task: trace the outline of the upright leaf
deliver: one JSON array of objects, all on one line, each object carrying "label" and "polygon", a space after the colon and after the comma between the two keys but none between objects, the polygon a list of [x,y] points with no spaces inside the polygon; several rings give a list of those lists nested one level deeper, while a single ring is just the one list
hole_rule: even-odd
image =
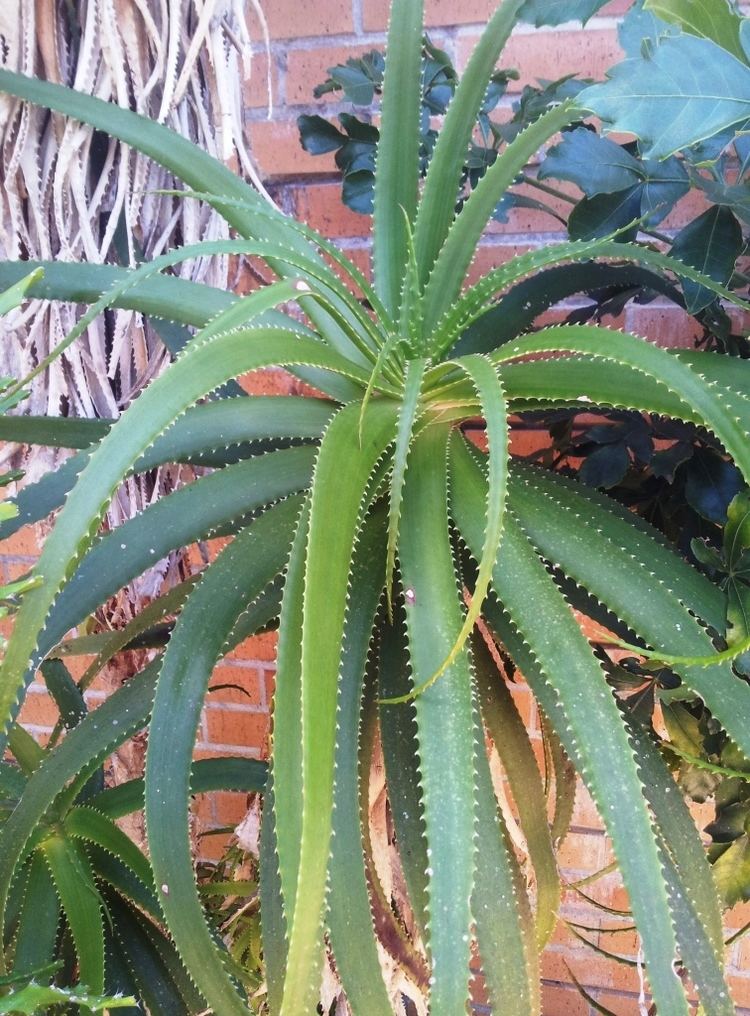
[{"label": "upright leaf", "polygon": [[[415,699],[424,821],[428,862],[428,892],[427,944],[431,965],[430,1005],[433,1016],[451,1016],[464,1011],[468,998],[469,935],[472,915],[470,908],[476,867],[474,842],[476,785],[474,754],[474,689],[468,652],[465,645],[441,677]],[[414,443],[407,472],[399,544],[412,679],[418,689],[440,668],[455,644],[465,618],[457,595],[456,578],[448,527],[446,459],[447,428],[435,426],[422,432]],[[396,709],[406,708],[404,703],[387,706]]]},{"label": "upright leaf", "polygon": [[[288,917],[289,939],[288,969],[281,1011],[283,1016],[295,1016],[313,1004],[318,989],[322,954],[322,925],[331,834],[336,733],[336,709],[353,549],[358,537],[367,485],[374,468],[390,444],[395,423],[395,405],[381,400],[371,403],[365,418],[362,443],[359,439],[359,407],[355,404],[341,410],[332,422],[322,442],[312,486],[309,533],[306,558],[303,615],[301,680],[302,724],[302,811],[299,856],[299,869],[293,910]],[[278,830],[286,812],[296,801],[283,799],[279,785],[275,786]]]},{"label": "upright leaf", "polygon": [[497,60],[514,26],[518,12],[525,0],[503,0],[490,20],[473,52],[449,106],[430,161],[418,212],[415,230],[415,243],[421,285],[425,285],[454,218],[462,174],[474,126]]},{"label": "upright leaf", "polygon": [[393,0],[391,6],[383,91],[382,114],[376,166],[373,231],[373,263],[376,291],[388,310],[394,314],[398,310],[408,253],[406,218],[413,223],[416,210],[419,163],[419,127],[421,92],[422,0]]}]

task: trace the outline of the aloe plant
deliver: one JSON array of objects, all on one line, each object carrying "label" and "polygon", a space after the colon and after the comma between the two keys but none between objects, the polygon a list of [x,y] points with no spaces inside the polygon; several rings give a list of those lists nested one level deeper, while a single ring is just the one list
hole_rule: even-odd
[{"label": "aloe plant", "polygon": [[[50,84],[0,71],[0,89],[106,131],[164,165],[186,183],[185,200],[206,200],[228,220],[239,239],[189,246],[133,270],[49,264],[33,294],[91,303],[85,322],[108,306],[129,306],[197,329],[170,367],[114,423],[5,417],[1,436],[80,449],[63,467],[19,496],[19,518],[2,524],[5,535],[64,503],[38,562],[39,585],[26,593],[0,671],[3,744],[12,743],[24,690],[44,660],[66,652],[64,636],[119,588],[169,550],[213,534],[233,538],[199,577],[155,600],[130,629],[96,642],[97,661],[132,643],[155,647],[157,658],[43,756],[0,831],[0,912],[9,937],[17,884],[45,826],[115,747],[146,726],[149,733],[143,795],[156,902],[197,993],[220,1016],[245,1013],[252,1007],[227,950],[206,918],[194,877],[188,825],[193,744],[215,662],[243,636],[279,625],[271,764],[264,794],[260,886],[268,1007],[286,1016],[315,1011],[327,942],[354,1013],[390,1014],[396,1006],[381,975],[374,919],[386,946],[424,964],[432,1016],[452,1016],[466,1009],[474,939],[495,1010],[524,1016],[540,1011],[538,951],[551,936],[562,893],[553,851],[570,818],[566,756],[587,784],[611,838],[641,937],[649,984],[659,1013],[688,1014],[681,973],[687,973],[711,1016],[734,1012],[724,977],[721,912],[700,838],[650,733],[613,695],[602,660],[578,625],[572,604],[602,616],[616,637],[672,669],[686,697],[699,699],[741,754],[750,757],[750,690],[732,669],[745,641],[723,650],[726,616],[721,591],[638,519],[604,496],[509,456],[509,433],[516,414],[543,409],[617,407],[685,420],[711,432],[746,478],[750,477],[748,363],[706,352],[674,353],[608,328],[579,325],[533,330],[522,305],[499,337],[492,310],[542,268],[601,259],[691,281],[742,307],[742,300],[702,273],[647,247],[611,239],[564,243],[518,257],[465,287],[479,238],[499,201],[536,150],[582,114],[570,100],[551,106],[505,147],[455,215],[465,152],[496,61],[523,4],[505,0],[494,14],[449,105],[421,192],[418,187],[422,9],[416,0],[393,0],[388,40],[374,197],[372,283],[324,238],[273,210],[248,186],[189,142],[131,112]],[[413,934],[407,942],[377,879],[365,809],[367,774],[381,744],[394,826],[410,903]],[[175,460],[214,468],[112,532],[97,533],[108,499],[128,474]],[[278,280],[241,298],[163,275],[165,269],[197,254],[249,254],[266,261]],[[550,826],[543,780],[505,679],[503,659],[521,669],[543,713],[557,802]],[[283,366],[316,387],[318,397],[226,398],[230,378],[266,366]],[[532,900],[496,798],[485,746],[493,744],[514,792],[537,886]],[[486,444],[470,442],[464,424],[483,419]],[[5,264],[0,281],[15,281],[30,265]]]}]

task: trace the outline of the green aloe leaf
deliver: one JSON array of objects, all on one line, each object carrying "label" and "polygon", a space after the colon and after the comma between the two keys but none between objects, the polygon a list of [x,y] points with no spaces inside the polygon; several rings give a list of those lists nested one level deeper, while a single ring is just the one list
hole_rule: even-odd
[{"label": "green aloe leaf", "polygon": [[24,278],[31,265],[42,273],[29,289],[28,296],[35,298],[87,304],[94,304],[104,293],[118,291],[113,306],[137,310],[151,317],[199,327],[206,325],[214,316],[239,299],[236,295],[203,284],[190,282],[176,277],[149,277],[140,279],[133,287],[122,288],[123,280],[133,277],[133,270],[106,265],[53,262],[3,261],[0,265],[0,286],[8,285]]},{"label": "green aloe leaf", "polygon": [[20,912],[15,936],[13,964],[14,972],[21,974],[43,968],[54,960],[60,912],[60,902],[49,869],[42,853],[37,850],[30,861],[28,880]]},{"label": "green aloe leaf", "polygon": [[[382,509],[365,520],[352,567],[352,584],[358,595],[350,604],[339,694],[333,829],[329,879],[330,885],[327,922],[333,953],[350,1008],[355,1016],[391,1016],[392,1007],[382,976],[370,906],[360,824],[360,777],[359,766],[360,728],[365,669],[367,665],[376,612],[383,590],[382,560],[385,536],[385,514]],[[366,782],[370,774],[363,773]]]},{"label": "green aloe leaf", "polygon": [[153,876],[151,868],[145,856],[132,841],[111,819],[93,807],[76,806],[69,811],[64,820],[63,827],[68,836],[74,839],[96,844],[126,864],[141,881],[145,887],[150,888],[153,884]]},{"label": "green aloe leaf", "polygon": [[399,633],[405,628],[404,604],[400,598],[394,605],[394,622],[382,631],[379,659],[378,684],[381,701],[379,708],[379,721],[389,798],[410,905],[417,925],[423,935],[428,916],[427,871],[429,867],[422,821],[423,806],[419,772],[414,763],[418,750],[415,703],[409,701],[395,708],[382,702],[392,698],[408,698],[411,691],[408,654]]},{"label": "green aloe leaf", "polygon": [[[722,609],[714,596],[718,589],[702,592],[713,585],[696,571],[686,577],[687,565],[668,569],[668,553],[652,539],[650,555],[642,539],[620,515],[603,510],[588,491],[580,502],[573,487],[556,479],[552,490],[536,471],[526,471],[519,486],[512,486],[511,501],[532,541],[543,556],[553,559],[565,573],[584,586],[631,628],[653,644],[669,639],[695,656],[710,655],[711,640],[696,615],[719,629],[723,626]],[[745,684],[733,675],[730,663],[718,663],[712,667],[674,666],[688,687],[699,694],[713,715],[745,753],[750,754],[750,695]],[[599,565],[604,555],[610,563],[605,575]],[[619,552],[628,547],[627,555]]]},{"label": "green aloe leaf", "polygon": [[[676,945],[652,821],[645,804],[633,754],[617,706],[602,669],[581,632],[568,606],[516,521],[509,513],[503,543],[492,583],[507,615],[488,601],[487,618],[521,668],[536,695],[538,685],[547,686],[549,696],[564,715],[558,717],[576,751],[579,769],[598,807],[612,840],[644,945],[649,980],[657,1005],[676,1015],[688,1012],[682,988],[672,966]],[[479,521],[486,480],[463,442],[453,444],[452,483],[455,519],[471,550],[480,543]],[[563,643],[566,667],[557,666]],[[541,699],[548,716],[553,712]]]},{"label": "green aloe leaf", "polygon": [[730,408],[725,406],[721,393],[707,387],[690,368],[658,347],[629,335],[608,329],[582,325],[546,329],[503,347],[492,359],[499,363],[530,353],[559,351],[585,355],[628,365],[659,380],[674,394],[691,404],[704,425],[716,434],[745,477],[750,478],[750,458],[744,429]]},{"label": "green aloe leaf", "polygon": [[11,717],[17,708],[20,691],[33,656],[38,634],[61,586],[92,540],[105,507],[119,480],[155,438],[190,405],[238,372],[282,362],[313,365],[348,375],[360,373],[354,365],[319,343],[294,334],[259,327],[249,330],[240,329],[191,346],[169,370],[150,385],[124,414],[92,454],[74,489],[70,494],[56,526],[46,542],[38,564],[38,573],[44,577],[44,582],[25,597],[0,672],[0,717]]},{"label": "green aloe leaf", "polygon": [[120,897],[136,906],[153,921],[163,923],[163,913],[153,884],[148,886],[117,856],[89,841],[86,850],[96,874],[97,881],[105,897],[109,886]]},{"label": "green aloe leaf", "polygon": [[492,571],[501,541],[507,488],[509,449],[506,399],[502,383],[495,368],[481,355],[471,355],[454,362],[467,375],[476,392],[485,423],[488,446],[488,483],[484,541],[471,603],[455,645],[437,673],[442,673],[456,658],[478,619],[490,584]]},{"label": "green aloe leaf", "polygon": [[27,263],[27,275],[0,292],[0,317],[17,308],[28,296],[28,291],[43,277],[43,269],[35,268],[29,272]]},{"label": "green aloe leaf", "polygon": [[478,723],[476,736],[477,796],[477,836],[480,847],[477,852],[477,866],[472,906],[483,973],[493,1009],[511,1016],[537,1016],[541,1010],[539,960],[533,915],[528,898],[524,876],[520,869],[504,820],[497,806],[480,725]]},{"label": "green aloe leaf", "polygon": [[391,595],[392,579],[395,566],[398,538],[399,523],[402,505],[403,492],[409,452],[414,435],[414,429],[418,414],[419,402],[427,361],[424,357],[407,362],[404,384],[404,393],[399,412],[389,495],[388,540],[386,555],[386,588],[389,606],[392,611]]},{"label": "green aloe leaf", "polygon": [[546,946],[556,926],[561,899],[561,888],[547,814],[547,802],[535,756],[527,732],[503,677],[499,672],[483,642],[475,639],[474,652],[482,716],[486,727],[497,749],[515,801],[537,883],[536,918],[535,922],[537,942],[540,950]]},{"label": "green aloe leaf", "polygon": [[[299,873],[299,856],[302,814],[302,739],[301,680],[305,549],[309,534],[309,495],[298,519],[286,571],[281,609],[273,710],[273,730],[282,729],[286,736],[277,739],[272,733],[273,817],[267,820],[272,823],[275,859],[273,885],[278,882],[284,914],[291,915],[294,911]],[[280,1009],[283,978],[281,976],[277,1009]],[[277,803],[280,795],[282,803],[280,810]]]},{"label": "green aloe leaf", "polygon": [[[190,794],[208,793],[215,790],[251,792],[264,792],[267,778],[267,764],[259,760],[228,756],[195,761],[192,766],[190,780]],[[144,799],[144,783],[141,777],[105,789],[87,801],[88,806],[114,819],[122,817],[142,808]]]},{"label": "green aloe leaf", "polygon": [[[278,511],[263,515],[236,537],[205,572],[184,608],[164,655],[153,707],[146,763],[145,813],[151,861],[162,907],[183,960],[209,1004],[226,1014],[246,1012],[246,1007],[217,952],[204,917],[194,877],[189,830],[189,772],[199,718],[212,670],[239,615],[278,572],[279,540],[284,554],[288,527],[278,523]],[[293,520],[299,505],[286,504],[286,514]]]},{"label": "green aloe leaf", "polygon": [[681,955],[707,1012],[732,1016],[734,1005],[723,973],[724,945],[721,916],[715,885],[704,849],[685,801],[675,786],[672,775],[647,731],[639,730],[631,724],[632,740],[642,774],[645,794],[653,811],[659,829],[666,876]]},{"label": "green aloe leaf", "polygon": [[96,710],[88,715],[35,770],[29,780],[23,797],[0,831],[0,922],[4,919],[8,892],[15,869],[24,854],[30,839],[55,800],[72,780],[82,778],[99,766],[116,747],[145,726],[150,713],[159,661],[149,665],[114,693]]},{"label": "green aloe leaf", "polygon": [[[168,462],[183,462],[216,467],[271,450],[277,440],[281,445],[287,440],[303,443],[318,438],[336,408],[325,400],[278,396],[249,399],[225,399],[190,408],[133,464],[133,472],[145,471]],[[84,449],[35,483],[27,484],[12,501],[18,508],[18,516],[0,523],[0,539],[8,538],[24,526],[42,519],[61,504],[88,460],[88,454]],[[0,418],[0,434],[7,434],[7,439],[24,441],[29,436],[24,417]],[[62,436],[61,446],[66,447],[68,438]],[[85,422],[70,420],[73,424]]]},{"label": "green aloe leaf", "polygon": [[40,848],[49,867],[55,887],[72,934],[78,959],[79,976],[95,995],[104,992],[104,951],[102,902],[95,884],[90,863],[84,851],[73,841],[58,835],[52,835],[44,840]]},{"label": "green aloe leaf", "polygon": [[[322,949],[322,924],[330,839],[336,728],[335,710],[339,679],[340,655],[348,598],[352,548],[359,532],[369,478],[391,441],[395,424],[395,404],[380,400],[369,405],[361,444],[359,437],[359,408],[356,404],[343,408],[334,418],[323,439],[313,479],[305,569],[301,654],[302,810],[299,844],[299,871],[292,909],[288,913],[289,943],[288,970],[281,1012],[292,1014],[304,1010],[317,991]],[[279,853],[286,817],[296,805],[297,793],[285,801],[280,783],[275,783]],[[345,475],[341,470],[341,462],[347,462]],[[336,527],[331,527],[330,520],[336,517]]]},{"label": "green aloe leaf", "polygon": [[283,908],[274,818],[275,818],[273,778],[270,773],[263,801],[263,810],[260,843],[260,875],[261,929],[269,1012],[274,1015],[279,1012],[283,993],[283,985],[287,951],[286,929]]},{"label": "green aloe leaf", "polygon": [[99,441],[107,432],[111,421],[62,417],[30,416],[15,416],[1,415],[0,420],[0,440],[65,448],[84,448]]},{"label": "green aloe leaf", "polygon": [[[81,622],[96,606],[146,570],[171,550],[209,536],[234,533],[241,520],[269,503],[294,495],[308,485],[314,456],[313,449],[300,448],[267,455],[205,476],[152,505],[97,541],[82,560],[53,606],[40,642],[40,653],[45,656],[70,628]],[[283,557],[279,562],[279,571],[283,566]]]},{"label": "green aloe leaf", "polygon": [[[121,107],[58,85],[0,70],[0,89],[32,103],[60,112],[118,138],[166,168],[196,192],[216,196],[207,199],[241,236],[267,240],[295,250],[309,257],[317,258],[308,242],[290,220],[271,206],[249,185],[220,162],[174,131]],[[348,341],[325,308],[313,305],[309,310],[310,317],[335,346],[340,340],[348,345]],[[282,264],[270,260],[269,265],[283,278],[290,274]],[[342,397],[351,397],[351,387],[339,381],[337,388]],[[321,377],[317,375],[316,383],[319,388]]]},{"label": "green aloe leaf", "polygon": [[414,221],[416,209],[419,165],[419,123],[421,96],[422,0],[393,0],[390,10],[390,21],[386,52],[380,132],[375,183],[373,233],[373,265],[376,291],[388,311],[394,314],[398,309],[401,296],[401,287],[408,256],[407,224]]},{"label": "green aloe leaf", "polygon": [[[415,698],[424,824],[428,856],[428,902],[427,943],[431,964],[430,1005],[434,1016],[452,1015],[464,1010],[468,997],[470,910],[476,864],[474,838],[466,833],[475,823],[476,783],[474,752],[474,699],[473,680],[467,649],[465,645],[443,675]],[[455,644],[465,618],[456,594],[456,575],[448,529],[446,457],[447,427],[437,426],[427,429],[414,441],[405,488],[399,548],[413,685],[419,688],[443,664]],[[402,703],[387,708],[403,709]]]},{"label": "green aloe leaf", "polygon": [[498,58],[514,26],[517,14],[524,0],[504,0],[497,8],[472,54],[448,108],[442,129],[439,133],[428,169],[415,226],[415,245],[421,285],[425,285],[454,219],[456,202],[472,132]]},{"label": "green aloe leaf", "polygon": [[703,286],[718,296],[738,306],[747,307],[746,301],[695,268],[645,246],[617,241],[609,235],[600,239],[578,240],[557,244],[514,257],[506,264],[488,273],[464,294],[449,308],[440,324],[440,331],[446,336],[441,341],[441,348],[448,345],[455,336],[491,309],[490,300],[503,290],[542,268],[558,264],[600,258],[623,260],[673,273],[682,278]]},{"label": "green aloe leaf", "polygon": [[141,1002],[149,1011],[167,1016],[195,1016],[205,1009],[205,1004],[184,971],[171,941],[134,907],[118,896],[108,893],[105,903],[112,918],[113,937]]},{"label": "green aloe leaf", "polygon": [[467,270],[474,256],[477,244],[499,200],[527,163],[544,143],[575,118],[572,106],[565,102],[543,114],[503,150],[472,192],[452,225],[435,263],[425,290],[425,334],[429,334],[456,299],[461,290]]},{"label": "green aloe leaf", "polygon": [[110,1009],[117,1009],[130,1007],[136,1005],[135,998],[127,996],[107,996],[91,994],[86,988],[70,989],[47,986],[32,983],[19,991],[15,991],[8,997],[0,998],[0,1014],[24,1014],[30,1016],[40,1012],[42,1007],[66,1005],[81,1005],[89,1012],[105,1012]]}]

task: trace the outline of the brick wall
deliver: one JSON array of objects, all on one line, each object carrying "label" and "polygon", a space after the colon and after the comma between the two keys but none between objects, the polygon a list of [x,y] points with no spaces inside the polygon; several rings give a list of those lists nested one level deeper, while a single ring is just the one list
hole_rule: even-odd
[{"label": "brick wall", "polygon": [[[343,207],[332,157],[309,157],[299,146],[295,119],[301,113],[321,111],[310,94],[330,66],[385,42],[388,0],[274,0],[264,4],[272,33],[270,70],[274,96],[273,120],[267,119],[265,86],[268,64],[261,46],[245,89],[247,129],[259,167],[279,205],[338,242],[361,267],[367,267],[369,220]],[[237,686],[211,692],[204,710],[197,747],[198,756],[233,753],[257,758],[265,753],[274,668],[273,637],[246,641],[217,668],[212,684]],[[616,32],[617,17],[629,6],[628,0],[614,0],[582,30],[572,26],[551,30],[517,29],[501,62],[503,66],[517,65],[522,79],[511,86],[515,92],[537,77],[554,78],[570,72],[598,77],[619,57]],[[639,1013],[639,968],[615,964],[582,947],[561,924],[543,959],[545,1016],[593,1013],[571,985],[568,966],[601,1004],[622,1016]],[[490,0],[426,0],[426,15],[431,37],[462,67],[494,5]],[[571,832],[563,847],[561,861],[566,877],[571,881],[605,866],[612,858],[611,848],[587,793],[580,788]],[[484,271],[519,252],[560,237],[554,220],[530,210],[517,210],[506,224],[492,224],[482,245],[476,268]],[[678,309],[659,304],[627,309],[620,325],[668,345],[689,343],[691,333],[685,317]],[[244,815],[245,801],[240,795],[224,794],[201,798],[195,807],[204,828],[233,825]],[[738,942],[728,955],[734,996],[740,1012],[750,1013],[750,943]],[[5,581],[17,576],[32,564],[38,551],[34,537],[21,534],[2,548],[0,567]],[[21,719],[42,739],[54,723],[54,712],[41,685],[32,685]],[[588,907],[576,893],[568,892],[564,904],[563,915],[596,927],[616,923]],[[598,931],[588,935],[593,943],[636,960],[636,937],[628,931],[615,936]],[[616,875],[610,875],[589,887],[590,894],[610,906],[621,907],[627,902]],[[541,755],[541,737],[535,708],[527,688],[517,690],[517,701]],[[662,229],[674,228],[693,217],[700,205],[692,194],[683,200]],[[294,389],[276,372],[251,379],[248,386],[257,391]],[[93,708],[119,677],[106,674],[87,694]],[[727,929],[736,929],[750,918],[750,907],[738,907],[728,916]],[[203,839],[203,854],[214,857],[221,846],[221,838]],[[334,114],[340,106],[329,96],[325,108]],[[476,1012],[489,1012],[479,998]]]}]

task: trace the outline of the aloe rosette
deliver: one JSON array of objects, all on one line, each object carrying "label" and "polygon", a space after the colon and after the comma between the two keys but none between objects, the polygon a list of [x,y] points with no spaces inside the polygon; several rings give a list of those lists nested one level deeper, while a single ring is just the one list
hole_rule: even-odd
[{"label": "aloe rosette", "polygon": [[[0,437],[77,448],[71,460],[19,495],[19,518],[2,524],[5,535],[63,505],[36,568],[40,581],[25,597],[2,664],[0,693],[4,743],[21,743],[15,720],[25,688],[42,662],[66,652],[63,636],[110,596],[167,552],[214,534],[233,538],[202,575],[154,601],[126,631],[80,643],[101,664],[126,645],[155,648],[156,660],[41,756],[0,832],[0,905],[8,937],[20,883],[43,852],[79,950],[103,985],[107,957],[87,944],[101,913],[76,914],[67,834],[38,842],[38,830],[61,813],[68,835],[92,836],[113,790],[74,804],[82,782],[135,730],[149,729],[146,774],[124,803],[145,806],[153,899],[200,1003],[185,991],[175,1011],[245,1014],[253,1004],[228,953],[206,919],[194,879],[188,825],[193,744],[212,669],[241,637],[279,625],[272,759],[265,787],[261,866],[262,918],[269,1011],[294,1016],[315,1011],[326,947],[332,951],[352,1012],[375,1016],[395,1010],[381,968],[375,924],[389,909],[373,860],[364,800],[375,745],[382,745],[392,815],[415,931],[411,949],[423,948],[431,1014],[449,1016],[466,1010],[474,940],[495,1011],[518,1015],[540,1012],[538,953],[552,934],[562,893],[554,853],[570,816],[569,762],[586,782],[610,835],[640,935],[648,980],[659,1013],[689,1013],[681,972],[686,972],[711,1016],[734,1012],[724,977],[721,914],[700,840],[648,730],[623,711],[566,595],[581,590],[621,637],[673,666],[687,696],[698,696],[742,753],[750,757],[750,691],[710,635],[725,630],[723,593],[648,526],[605,496],[509,456],[509,428],[515,414],[533,410],[615,407],[674,417],[709,431],[749,479],[750,369],[745,361],[662,350],[635,336],[586,325],[533,329],[526,307],[506,298],[555,267],[598,260],[697,283],[731,303],[743,301],[699,272],[643,246],[609,240],[564,243],[515,258],[469,287],[464,284],[482,232],[499,200],[540,146],[585,115],[569,101],[552,106],[505,148],[455,214],[463,158],[489,78],[522,4],[505,0],[491,20],[455,93],[421,190],[418,161],[422,9],[416,0],[393,0],[375,188],[372,283],[322,237],[272,209],[234,174],[158,124],[61,87],[0,71],[0,89],[106,131],[162,163],[186,184],[185,200],[207,200],[228,220],[238,238],[183,249],[137,269],[49,264],[32,295],[90,303],[89,317],[110,305],[131,307],[196,330],[169,366],[115,422],[4,417]],[[98,533],[103,511],[123,477],[168,461],[212,468],[107,535]],[[164,270],[197,252],[258,256],[278,280],[242,298],[171,278]],[[515,661],[543,713],[556,806],[550,824],[544,783],[502,671],[501,657]],[[226,386],[238,373],[281,366],[315,386],[318,397],[245,398]],[[495,793],[486,747],[491,742],[515,795],[537,888],[532,898]],[[234,786],[229,759],[212,769],[212,786]],[[486,445],[468,442],[464,422],[484,420]],[[0,285],[20,279],[30,265],[0,264]]]}]

